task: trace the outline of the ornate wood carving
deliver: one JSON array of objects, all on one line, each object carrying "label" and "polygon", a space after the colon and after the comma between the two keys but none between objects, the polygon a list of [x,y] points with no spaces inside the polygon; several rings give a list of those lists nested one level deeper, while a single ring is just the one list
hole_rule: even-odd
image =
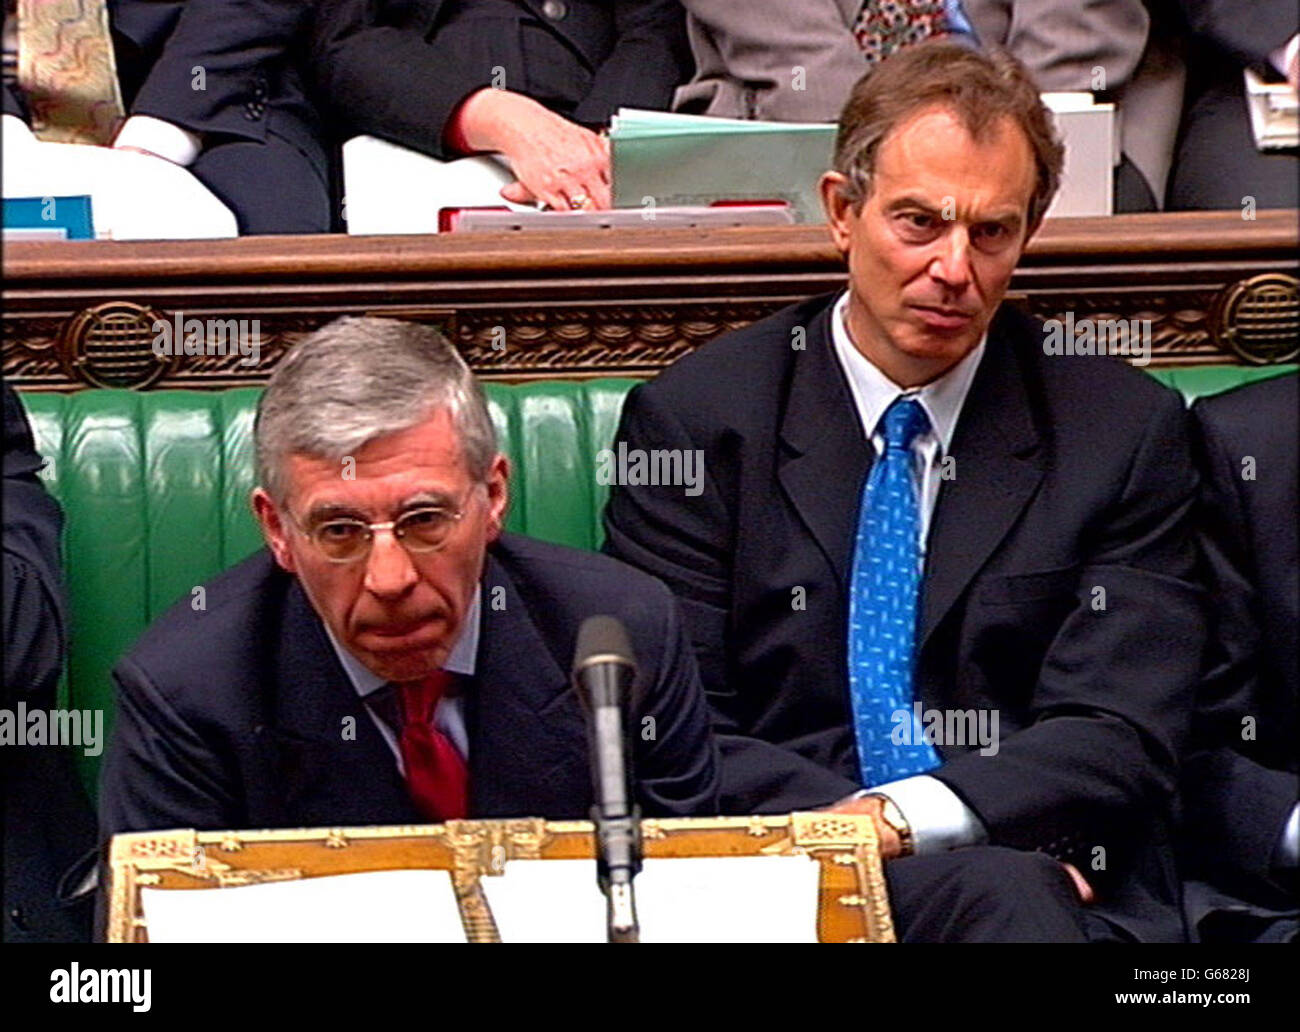
[{"label": "ornate wood carving", "polygon": [[[283,354],[306,334],[342,314],[372,314],[417,319],[444,328],[479,374],[496,379],[651,374],[721,333],[748,324],[795,300],[843,285],[843,264],[819,226],[724,230],[632,230],[617,233],[481,234],[399,238],[267,237],[215,242],[18,242],[5,248],[4,376],[24,389],[67,390],[86,386],[213,387],[263,383]],[[1033,241],[1013,279],[1010,297],[1040,318],[1150,320],[1154,366],[1294,361],[1300,310],[1297,300],[1297,212],[1278,210],[1245,222],[1234,212],[1052,220]],[[211,336],[200,354],[155,355],[153,321],[173,322],[186,319],[238,321],[257,332],[257,361]]]}]

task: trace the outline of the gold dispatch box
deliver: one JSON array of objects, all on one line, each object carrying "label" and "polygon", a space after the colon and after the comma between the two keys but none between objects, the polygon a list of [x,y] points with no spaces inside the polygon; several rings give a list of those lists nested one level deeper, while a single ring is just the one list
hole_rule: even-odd
[{"label": "gold dispatch box", "polygon": [[[411,868],[450,870],[469,942],[501,941],[478,879],[501,874],[510,859],[593,859],[593,826],[588,822],[508,819],[451,821],[440,825],[207,832],[180,830],[119,834],[111,842],[107,939],[111,942],[148,942],[148,933],[140,902],[141,887],[184,890],[213,889],[322,876]],[[821,865],[817,928],[821,942],[894,942],[895,937],[874,826],[867,816],[813,812],[771,816],[653,819],[641,821],[646,858],[809,854]]]}]

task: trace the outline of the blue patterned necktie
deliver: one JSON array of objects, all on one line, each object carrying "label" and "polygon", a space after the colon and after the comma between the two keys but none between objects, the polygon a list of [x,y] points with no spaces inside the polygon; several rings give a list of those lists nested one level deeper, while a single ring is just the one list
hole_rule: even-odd
[{"label": "blue patterned necktie", "polygon": [[[854,553],[849,607],[848,658],[852,709],[862,785],[868,787],[934,769],[941,762],[933,746],[925,742],[913,718],[913,682],[919,590],[921,581],[920,510],[911,449],[915,438],[929,428],[928,416],[917,401],[900,397],[888,407],[881,421],[885,450],[873,465],[862,495]],[[908,733],[899,736],[905,744],[894,744],[894,729],[901,726]],[[905,726],[895,715],[905,713]]]}]

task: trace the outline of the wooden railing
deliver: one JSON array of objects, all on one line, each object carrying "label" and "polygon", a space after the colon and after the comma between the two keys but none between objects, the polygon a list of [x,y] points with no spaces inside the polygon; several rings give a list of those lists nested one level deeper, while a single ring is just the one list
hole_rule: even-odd
[{"label": "wooden railing", "polygon": [[[210,387],[263,383],[287,347],[339,314],[380,314],[426,321],[444,328],[479,374],[498,379],[652,373],[727,329],[746,325],[801,297],[842,287],[846,273],[822,226],[708,230],[635,230],[385,237],[260,237],[221,241],[11,243],[4,250],[4,376],[28,390],[70,390],[85,386]],[[1151,319],[1153,366],[1294,361],[1300,320],[1297,211],[1283,209],[1245,220],[1236,211],[1049,220],[1031,243],[1012,281],[1010,299],[1040,317]],[[238,327],[257,334],[257,357],[211,338],[201,354],[156,355],[157,324],[175,325],[177,317],[221,321],[216,336]]]}]

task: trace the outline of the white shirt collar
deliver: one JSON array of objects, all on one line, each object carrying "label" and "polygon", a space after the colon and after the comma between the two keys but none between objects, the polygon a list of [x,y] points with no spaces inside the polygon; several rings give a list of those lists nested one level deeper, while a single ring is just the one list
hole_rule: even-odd
[{"label": "white shirt collar", "polygon": [[918,389],[905,389],[896,384],[858,350],[849,335],[846,322],[849,294],[846,290],[835,302],[831,315],[831,331],[834,350],[845,373],[867,439],[871,441],[881,418],[891,403],[901,395],[913,396],[924,408],[943,454],[947,454],[960,412],[986,347],[987,331],[970,353],[939,378]]},{"label": "white shirt collar", "polygon": [[[470,676],[474,675],[481,627],[481,589],[475,591],[460,635],[443,667],[448,672]],[[322,619],[322,626],[344,669],[359,695],[364,697],[377,690],[388,682],[374,673],[335,639],[327,624]]]}]

